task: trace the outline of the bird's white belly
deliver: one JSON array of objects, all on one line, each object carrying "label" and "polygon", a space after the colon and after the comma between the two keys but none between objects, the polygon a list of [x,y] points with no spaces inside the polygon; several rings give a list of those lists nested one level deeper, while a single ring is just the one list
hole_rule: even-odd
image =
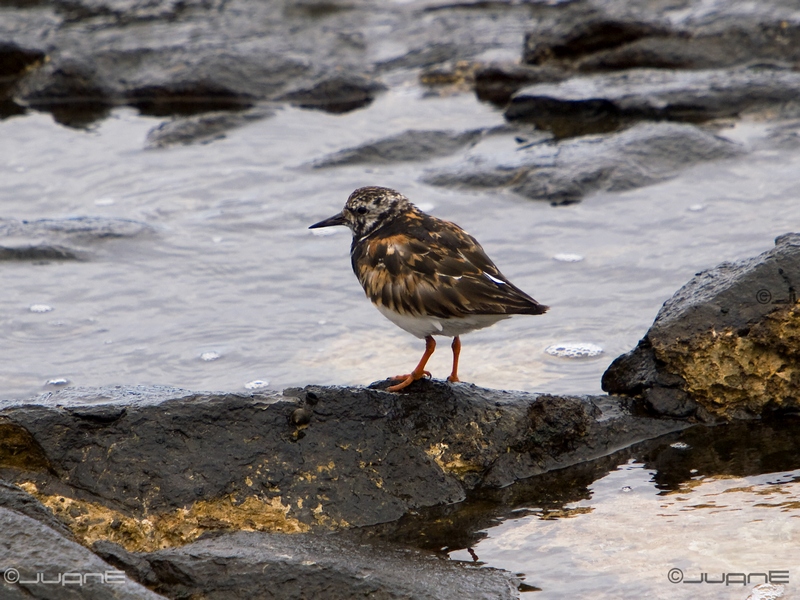
[{"label": "bird's white belly", "polygon": [[419,338],[424,338],[430,335],[437,335],[449,337],[459,336],[472,331],[490,326],[503,319],[510,318],[511,315],[472,315],[465,317],[444,319],[428,316],[418,316],[402,315],[379,305],[375,307],[388,319],[402,329]]}]

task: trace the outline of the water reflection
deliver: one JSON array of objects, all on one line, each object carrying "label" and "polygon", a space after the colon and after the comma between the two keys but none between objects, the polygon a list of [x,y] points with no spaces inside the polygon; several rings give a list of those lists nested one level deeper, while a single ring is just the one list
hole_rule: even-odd
[{"label": "water reflection", "polygon": [[[709,582],[700,590],[666,578],[671,569],[679,569],[690,582],[707,572],[710,582],[728,574],[790,570],[800,561],[800,433],[800,417],[785,416],[778,420],[707,427],[701,426],[645,442],[603,458],[525,480],[506,489],[475,491],[465,503],[421,511],[395,523],[372,528],[360,535],[384,538],[445,553],[449,557],[523,573],[529,590],[542,590],[537,598],[581,597],[616,598],[623,592],[629,597],[688,598],[714,597],[720,592]],[[763,582],[758,578],[732,598],[744,598]]]}]

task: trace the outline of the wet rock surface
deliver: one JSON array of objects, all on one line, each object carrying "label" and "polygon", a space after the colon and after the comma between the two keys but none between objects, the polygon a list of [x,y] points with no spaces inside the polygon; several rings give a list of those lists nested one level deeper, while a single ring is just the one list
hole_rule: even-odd
[{"label": "wet rock surface", "polygon": [[153,228],[144,223],[131,220],[96,217],[74,217],[76,218],[27,220],[0,219],[0,260],[67,260],[88,258],[99,243],[112,239],[134,238],[146,235],[153,232]]},{"label": "wet rock surface", "polygon": [[528,7],[488,6],[478,11],[453,6],[430,12],[428,3],[388,6],[362,3],[230,2],[98,2],[80,1],[45,6],[5,8],[7,26],[0,26],[0,40],[47,57],[46,64],[23,77],[11,94],[17,104],[51,111],[62,123],[82,127],[105,115],[109,106],[124,104],[134,106],[148,114],[194,113],[223,109],[240,109],[259,101],[279,99],[301,106],[337,113],[367,106],[386,85],[379,80],[389,73],[433,65],[459,57],[468,58],[494,48],[513,47],[508,33],[516,33],[513,46],[517,48],[525,29],[521,19],[532,12]]},{"label": "wet rock surface", "polygon": [[630,6],[622,10],[606,9],[587,3],[576,3],[542,19],[537,30],[526,34],[523,61],[535,65],[553,63],[582,72],[645,68],[696,69],[725,67],[751,62],[775,60],[790,63],[798,59],[797,41],[800,29],[791,6],[776,2],[747,7],[728,6],[727,10],[707,9],[699,3],[686,3],[682,6]]},{"label": "wet rock surface", "polygon": [[423,178],[429,184],[448,187],[485,188],[506,187],[526,198],[548,201],[554,204],[569,204],[579,201],[588,194],[599,191],[623,191],[647,185],[670,178],[683,168],[699,162],[733,157],[741,153],[743,149],[732,142],[691,125],[647,122],[610,136],[588,136],[553,143],[546,141],[527,143],[527,137],[516,141],[509,136],[477,148],[462,164],[430,172]]},{"label": "wet rock surface", "polygon": [[164,598],[127,577],[124,572],[104,561],[88,549],[79,544],[63,531],[64,527],[53,520],[32,497],[19,501],[19,491],[7,493],[10,486],[3,484],[0,490],[0,518],[2,559],[0,585],[0,593],[4,599],[14,600],[19,599],[76,600],[80,599],[103,600],[125,599],[159,600]]},{"label": "wet rock surface", "polygon": [[226,137],[228,131],[241,127],[252,121],[268,118],[275,114],[270,110],[263,107],[243,112],[212,112],[184,117],[177,117],[163,123],[148,132],[145,145],[147,149],[165,148],[177,145],[206,144]]},{"label": "wet rock surface", "polygon": [[788,109],[785,105],[796,102],[800,88],[800,72],[786,69],[754,69],[675,71],[647,69],[612,74],[577,77],[558,84],[540,84],[524,88],[515,94],[505,114],[509,120],[524,120],[534,123],[537,127],[552,131],[559,137],[611,131],[640,120],[667,120],[691,122],[702,122],[717,118],[736,116],[747,110],[762,109],[772,105]]},{"label": "wet rock surface", "polygon": [[724,263],[713,269],[699,273],[663,305],[653,325],[635,349],[615,360],[603,376],[603,389],[610,392],[641,396],[656,412],[678,416],[695,415],[705,420],[757,418],[767,412],[798,410],[798,374],[797,336],[800,313],[797,304],[797,286],[800,279],[800,234],[792,233],[777,238],[775,248],[753,258],[734,263]]},{"label": "wet rock surface", "polygon": [[509,573],[494,569],[484,569],[448,560],[426,552],[377,543],[365,544],[335,535],[300,534],[294,535],[257,532],[237,532],[208,537],[183,547],[148,553],[129,554],[108,544],[98,544],[95,550],[132,575],[148,578],[152,588],[171,598],[191,598],[199,594],[210,599],[273,597],[284,599],[316,598],[333,600],[362,596],[381,599],[408,598],[439,600],[469,598],[494,600],[518,598],[518,580]]},{"label": "wet rock surface", "polygon": [[[17,442],[3,454],[3,473],[54,511],[84,543],[107,539],[133,550],[150,550],[188,543],[205,531],[232,529],[293,532],[344,528],[391,521],[418,507],[462,501],[467,491],[477,487],[502,487],[517,480],[608,453],[620,447],[685,427],[686,423],[635,416],[627,404],[614,397],[564,397],[493,391],[470,386],[420,381],[406,394],[391,394],[377,389],[308,387],[285,396],[194,393],[166,388],[69,389],[43,396],[34,403],[5,403],[1,410],[5,424]],[[308,412],[307,419],[294,419],[298,408]],[[19,455],[31,457],[21,465]]]},{"label": "wet rock surface", "polygon": [[318,168],[369,163],[385,163],[422,160],[452,154],[465,147],[473,145],[480,139],[484,132],[479,130],[464,132],[409,130],[401,134],[366,144],[356,148],[350,148],[337,152],[314,163],[313,167]]},{"label": "wet rock surface", "polygon": [[471,491],[465,502],[422,509],[395,521],[353,531],[354,538],[369,543],[376,539],[395,542],[440,552],[475,547],[488,536],[487,530],[505,521],[535,515],[543,521],[567,517],[578,513],[571,505],[593,498],[592,484],[627,463],[639,462],[652,472],[655,485],[663,493],[674,492],[702,477],[729,478],[792,470],[800,467],[798,416],[786,415],[779,418],[726,423],[722,425],[699,425],[655,439],[635,444],[606,456],[542,474],[501,489],[482,488]]}]

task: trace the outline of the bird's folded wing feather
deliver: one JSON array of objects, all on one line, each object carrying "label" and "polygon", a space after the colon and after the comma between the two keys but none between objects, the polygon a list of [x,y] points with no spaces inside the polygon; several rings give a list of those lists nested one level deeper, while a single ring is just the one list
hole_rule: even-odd
[{"label": "bird's folded wing feather", "polygon": [[474,238],[453,224],[439,221],[444,227],[428,228],[415,236],[401,233],[366,240],[353,253],[353,267],[367,295],[373,302],[400,313],[413,316],[425,315],[443,318],[462,317],[471,315],[520,314],[542,314],[548,309],[507,280],[489,258]]}]

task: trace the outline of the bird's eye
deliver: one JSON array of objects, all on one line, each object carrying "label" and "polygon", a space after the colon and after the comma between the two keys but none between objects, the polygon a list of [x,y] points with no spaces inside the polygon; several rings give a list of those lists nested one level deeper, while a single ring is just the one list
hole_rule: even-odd
[{"label": "bird's eye", "polygon": [[361,206],[357,208],[357,212],[362,215],[367,213],[368,211],[367,207]]}]

